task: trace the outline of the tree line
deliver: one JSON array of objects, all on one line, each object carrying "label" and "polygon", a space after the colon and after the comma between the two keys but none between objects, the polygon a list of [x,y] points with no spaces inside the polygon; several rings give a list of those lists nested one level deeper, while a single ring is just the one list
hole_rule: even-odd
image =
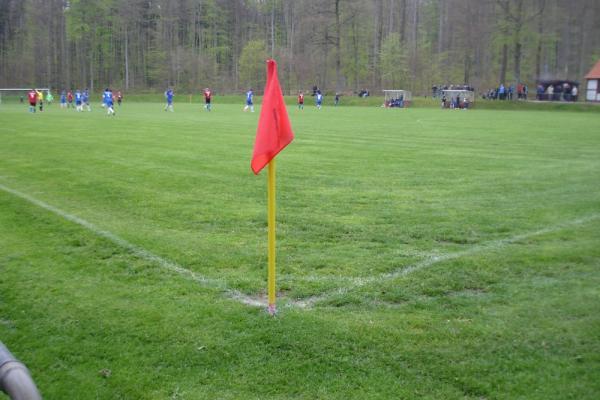
[{"label": "tree line", "polygon": [[135,91],[163,89],[168,85],[187,92],[208,86],[221,93],[238,91],[251,87],[260,91],[265,82],[265,58],[274,57],[279,62],[280,80],[286,93],[317,86],[325,91],[355,92],[361,89],[401,88],[427,94],[433,84],[469,84],[483,91],[496,85],[521,82],[532,84],[539,78],[565,78],[579,80],[600,56],[600,1],[592,0],[0,0],[0,87],[48,86],[56,89],[77,87],[98,90],[106,86]]}]

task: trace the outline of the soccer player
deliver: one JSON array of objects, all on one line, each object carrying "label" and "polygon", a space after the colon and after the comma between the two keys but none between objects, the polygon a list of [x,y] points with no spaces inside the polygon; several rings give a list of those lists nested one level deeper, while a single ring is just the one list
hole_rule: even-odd
[{"label": "soccer player", "polygon": [[82,102],[82,95],[80,91],[80,90],[77,89],[75,93],[75,99],[76,111],[79,112],[83,111]]},{"label": "soccer player", "polygon": [[51,92],[50,91],[49,89],[47,92],[46,99],[48,104],[51,105],[54,100],[54,98]]},{"label": "soccer player", "polygon": [[103,97],[104,103],[107,109],[107,115],[111,115],[115,116],[115,112],[113,106],[113,98],[112,91],[108,88],[106,88],[103,94]]},{"label": "soccer player", "polygon": [[89,91],[87,88],[83,91],[82,96],[82,100],[86,107],[88,112],[91,112],[91,109],[89,97]]},{"label": "soccer player", "polygon": [[29,112],[35,113],[36,111],[37,97],[37,93],[35,89],[30,89],[32,90],[28,92],[29,110]]},{"label": "soccer player", "polygon": [[123,96],[120,90],[118,91],[117,92],[117,102],[119,107],[120,107],[123,99]]},{"label": "soccer player", "polygon": [[60,107],[62,108],[66,108],[67,106],[67,104],[66,93],[64,89],[61,93],[60,100]]},{"label": "soccer player", "polygon": [[209,88],[205,88],[204,90],[205,104],[205,109],[210,112],[211,110],[211,98],[212,94],[210,89]]},{"label": "soccer player", "polygon": [[67,103],[67,108],[72,108],[73,106],[73,94],[71,90],[70,89],[67,93],[67,99],[68,105]]},{"label": "soccer player", "polygon": [[316,96],[316,105],[318,109],[320,109],[322,108],[322,104],[323,96],[320,90],[318,90]]},{"label": "soccer player", "polygon": [[254,112],[253,99],[253,91],[251,87],[248,92],[246,94],[246,106],[245,106],[243,111],[247,111],[249,109],[252,111],[250,112]]},{"label": "soccer player", "polygon": [[298,97],[298,108],[301,110],[303,110],[304,106],[304,95],[302,91],[300,91]]},{"label": "soccer player", "polygon": [[36,90],[37,99],[39,104],[39,108],[40,112],[43,112],[43,104],[44,96],[42,91],[40,90]]},{"label": "soccer player", "polygon": [[337,106],[339,105],[340,97],[339,93],[336,92],[334,100],[334,106],[338,107]]},{"label": "soccer player", "polygon": [[169,88],[165,91],[164,95],[166,99],[166,105],[164,110],[166,111],[170,110],[172,112],[174,111],[173,106],[173,101],[174,93],[172,89],[170,88]]}]

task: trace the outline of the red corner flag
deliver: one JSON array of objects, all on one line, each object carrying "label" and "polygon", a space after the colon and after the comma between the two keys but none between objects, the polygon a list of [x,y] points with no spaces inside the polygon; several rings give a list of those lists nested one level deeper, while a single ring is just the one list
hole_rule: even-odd
[{"label": "red corner flag", "polygon": [[292,141],[294,137],[285,105],[277,73],[277,62],[270,58],[267,62],[267,77],[265,91],[256,136],[253,155],[251,165],[253,172],[257,174],[282,150]]}]

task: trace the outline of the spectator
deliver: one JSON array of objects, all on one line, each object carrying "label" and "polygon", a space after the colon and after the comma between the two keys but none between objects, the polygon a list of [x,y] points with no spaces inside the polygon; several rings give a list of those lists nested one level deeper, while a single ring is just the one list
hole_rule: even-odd
[{"label": "spectator", "polygon": [[501,100],[505,100],[506,96],[506,90],[504,85],[502,84],[501,83],[498,89],[498,93],[500,101]]},{"label": "spectator", "polygon": [[563,90],[563,86],[559,84],[556,84],[553,90],[554,92],[553,100],[558,101],[560,101],[562,98]]},{"label": "spectator", "polygon": [[570,101],[571,93],[571,87],[566,81],[563,85],[563,99],[566,101]]},{"label": "spectator", "polygon": [[538,84],[536,93],[537,95],[537,101],[538,99],[540,101],[544,99],[544,95],[545,91],[544,87],[542,84]]},{"label": "spectator", "polygon": [[547,99],[551,101],[552,100],[554,99],[554,87],[551,83],[546,89]]}]

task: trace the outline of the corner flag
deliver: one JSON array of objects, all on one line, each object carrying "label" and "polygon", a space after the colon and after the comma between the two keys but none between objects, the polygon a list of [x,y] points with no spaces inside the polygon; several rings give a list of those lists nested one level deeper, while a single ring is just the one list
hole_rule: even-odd
[{"label": "corner flag", "polygon": [[253,155],[251,165],[253,172],[257,174],[282,150],[293,140],[294,136],[291,127],[284,101],[277,73],[277,65],[275,60],[269,59],[267,62],[267,79],[256,136]]},{"label": "corner flag", "polygon": [[272,315],[276,314],[275,259],[275,204],[276,200],[275,191],[275,156],[291,142],[294,137],[289,120],[277,74],[277,63],[270,58],[267,62],[267,79],[256,136],[251,166],[254,174],[258,174],[268,163],[268,174],[268,312]]}]

